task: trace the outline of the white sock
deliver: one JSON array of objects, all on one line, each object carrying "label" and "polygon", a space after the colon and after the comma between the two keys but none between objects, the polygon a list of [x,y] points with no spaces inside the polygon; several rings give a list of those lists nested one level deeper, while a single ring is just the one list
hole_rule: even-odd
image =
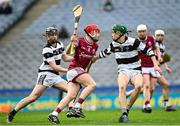
[{"label": "white sock", "polygon": [[165,107],[169,106],[169,104],[168,100],[164,100],[164,105]]},{"label": "white sock", "polygon": [[146,105],[143,105],[143,109],[146,108]]},{"label": "white sock", "polygon": [[147,104],[146,107],[150,107],[151,109],[151,105],[149,104]]},{"label": "white sock", "polygon": [[81,104],[77,102],[74,107],[77,108],[81,108]]},{"label": "white sock", "polygon": [[54,111],[51,113],[51,114],[55,116],[58,116],[58,112]]}]

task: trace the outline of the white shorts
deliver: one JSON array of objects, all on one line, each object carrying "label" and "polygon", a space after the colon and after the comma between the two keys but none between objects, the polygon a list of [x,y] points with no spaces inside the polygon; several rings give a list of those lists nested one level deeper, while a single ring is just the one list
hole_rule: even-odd
[{"label": "white shorts", "polygon": [[127,75],[130,80],[132,80],[135,75],[140,74],[141,74],[141,71],[139,70],[125,69],[121,69],[117,71],[119,72],[117,73],[122,73]]},{"label": "white shorts", "polygon": [[58,75],[51,73],[53,74],[46,72],[40,72],[42,73],[38,73],[37,84],[39,84],[49,87],[51,87],[55,84],[63,82],[67,82],[63,79],[62,79],[60,75]]},{"label": "white shorts", "polygon": [[87,73],[84,69],[80,67],[75,67],[77,68],[70,69],[67,73],[67,79],[69,83],[71,81],[74,82],[76,78],[85,73]]},{"label": "white shorts", "polygon": [[142,73],[145,74],[149,74],[153,77],[157,78],[161,77],[160,73],[153,68],[155,67],[142,67]]}]

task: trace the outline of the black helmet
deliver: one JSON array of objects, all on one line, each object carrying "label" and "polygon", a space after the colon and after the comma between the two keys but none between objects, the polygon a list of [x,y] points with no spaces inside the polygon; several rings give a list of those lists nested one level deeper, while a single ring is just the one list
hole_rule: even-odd
[{"label": "black helmet", "polygon": [[52,26],[48,27],[46,29],[46,35],[57,34],[58,32],[57,28],[56,28]]}]

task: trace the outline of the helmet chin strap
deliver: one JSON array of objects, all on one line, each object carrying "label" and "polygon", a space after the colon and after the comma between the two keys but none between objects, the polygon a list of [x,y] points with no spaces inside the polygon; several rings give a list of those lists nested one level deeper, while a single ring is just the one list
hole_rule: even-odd
[{"label": "helmet chin strap", "polygon": [[118,42],[118,38],[119,39],[125,34],[120,35],[116,40],[113,41]]},{"label": "helmet chin strap", "polygon": [[89,36],[89,33],[85,31],[88,36],[94,41],[92,42],[97,42],[98,40],[93,38],[90,34]]}]

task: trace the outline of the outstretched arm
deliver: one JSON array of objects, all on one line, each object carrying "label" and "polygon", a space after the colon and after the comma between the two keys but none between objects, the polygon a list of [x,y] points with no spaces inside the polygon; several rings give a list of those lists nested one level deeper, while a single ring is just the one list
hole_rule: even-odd
[{"label": "outstretched arm", "polygon": [[49,62],[49,64],[53,69],[54,70],[58,72],[67,73],[68,69],[62,67],[56,64],[55,60],[53,60]]},{"label": "outstretched arm", "polygon": [[172,71],[172,69],[167,65],[169,64],[165,63],[163,65],[168,73],[170,74]]}]

